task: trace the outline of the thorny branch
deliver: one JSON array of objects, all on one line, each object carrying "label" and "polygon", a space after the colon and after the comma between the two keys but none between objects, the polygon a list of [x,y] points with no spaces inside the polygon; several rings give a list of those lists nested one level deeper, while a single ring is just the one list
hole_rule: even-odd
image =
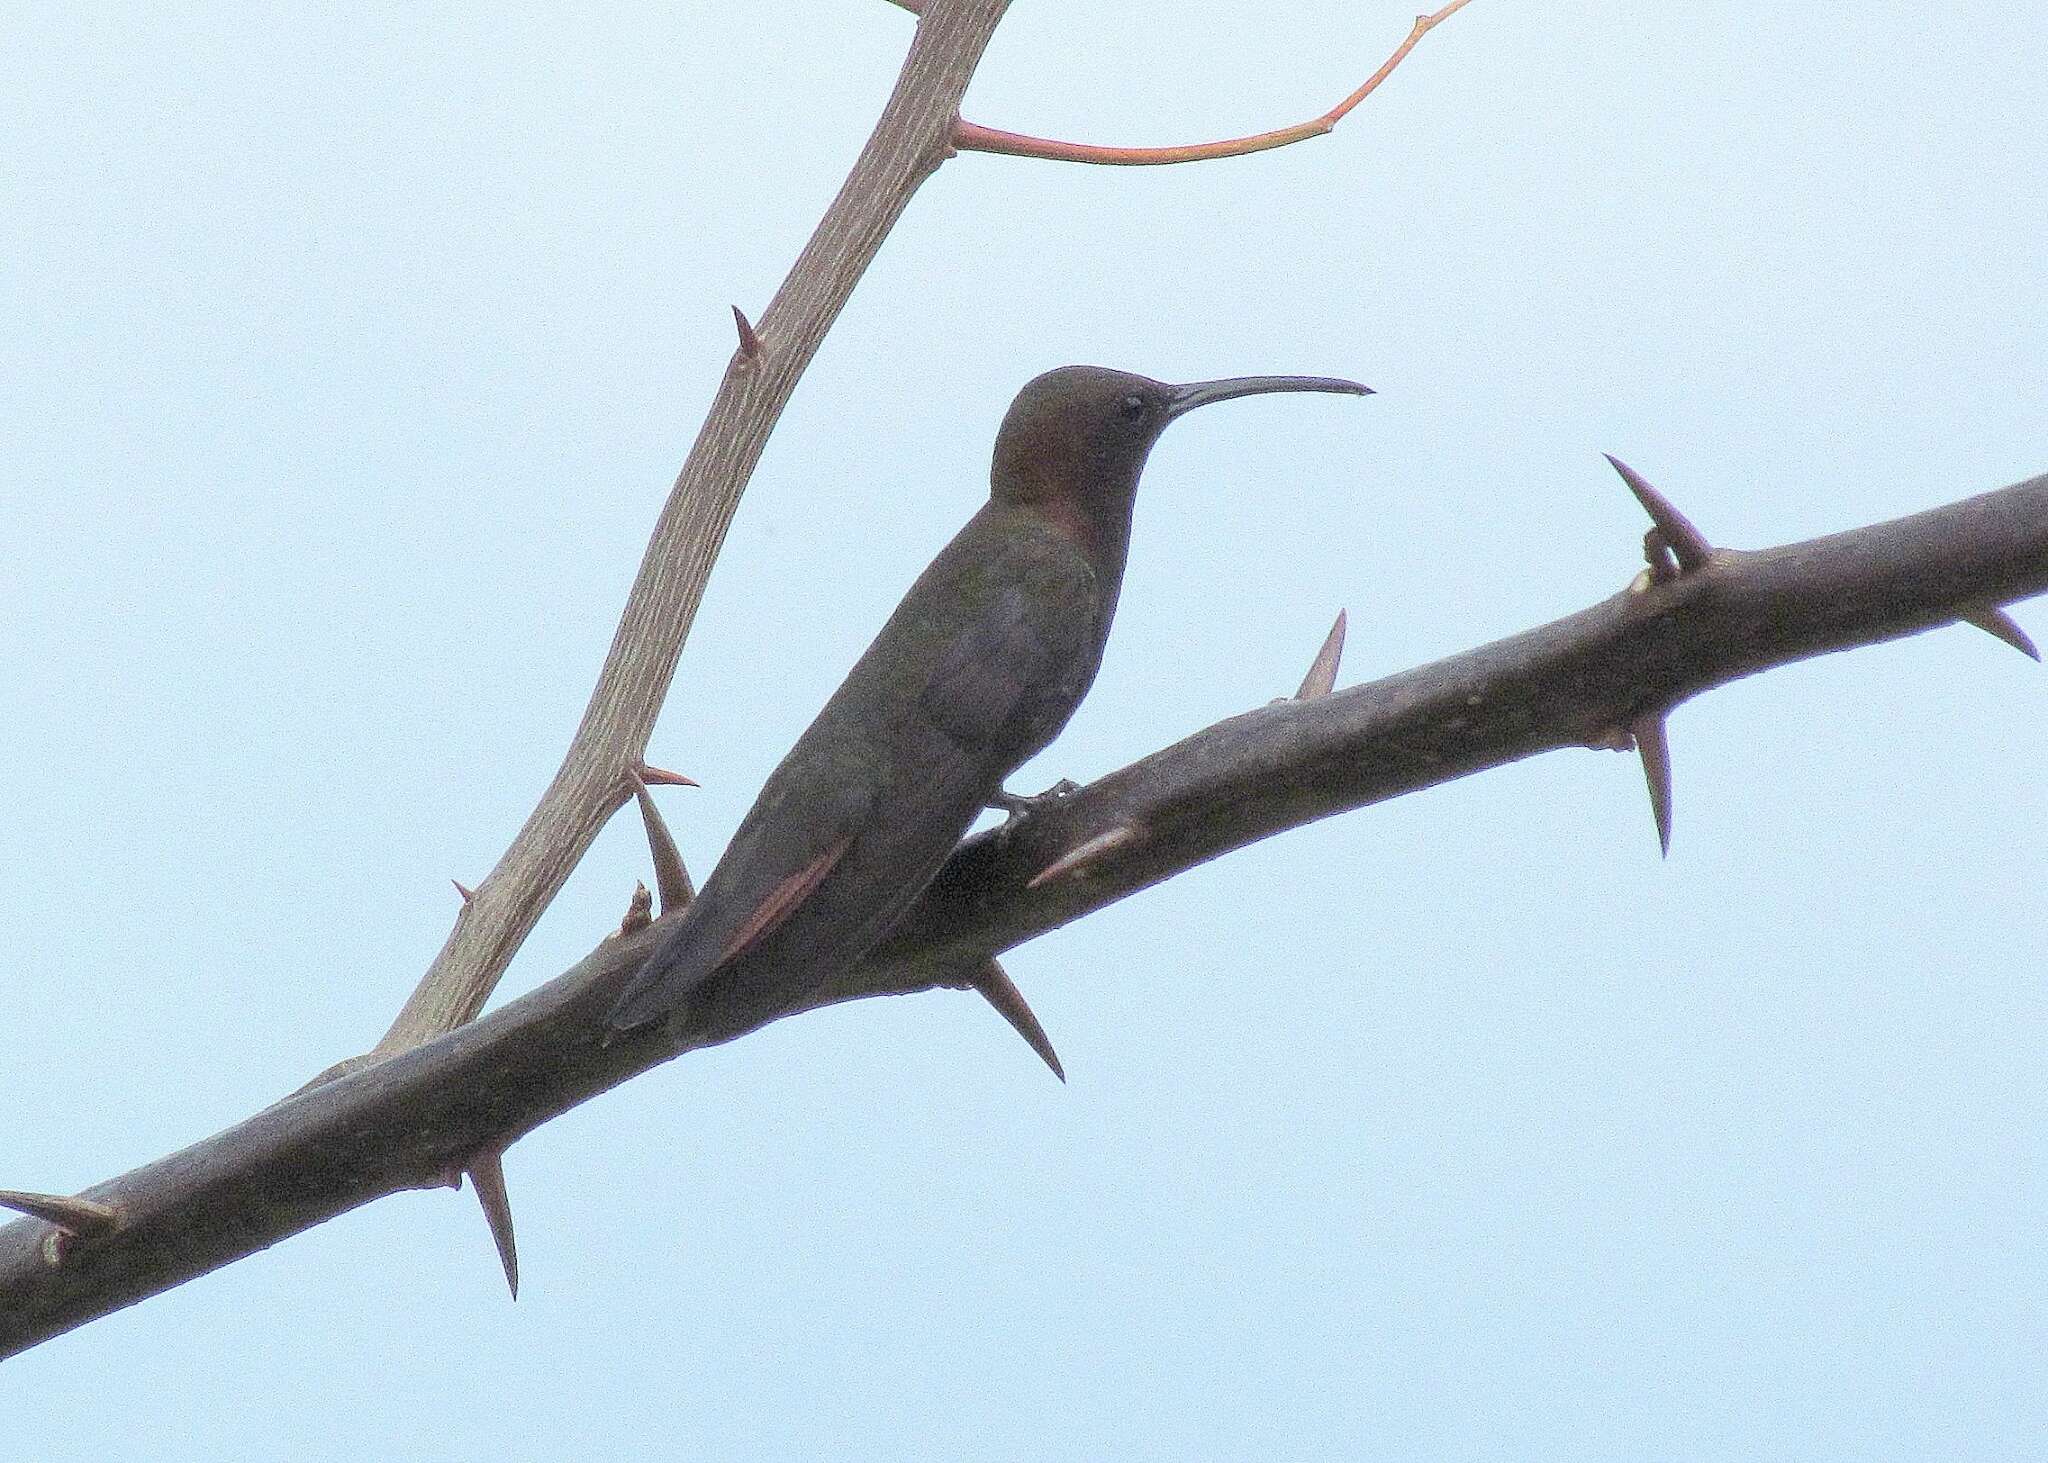
[{"label": "thorny branch", "polygon": [[[892,0],[921,18],[902,76],[866,149],[758,327],[735,307],[739,346],[656,528],[583,722],[552,785],[491,876],[470,891],[449,941],[378,1048],[386,1060],[290,1097],[220,1135],[75,1197],[0,1192],[0,1202],[34,1216],[0,1229],[0,1357],[210,1270],[386,1193],[472,1179],[514,1292],[518,1270],[501,1152],[546,1119],[675,1054],[648,1037],[603,1046],[599,1019],[656,934],[643,907],[572,971],[482,1021],[472,1021],[519,944],[608,817],[628,798],[641,798],[669,918],[690,893],[644,784],[685,780],[643,765],[644,747],[740,492],[804,366],[914,191],[953,147],[1118,165],[1194,161],[1270,149],[1332,131],[1461,0],[1422,17],[1377,73],[1321,118],[1259,135],[1180,148],[1113,149],[1026,138],[958,121],[957,104],[1008,0]],[[1648,483],[1616,463],[1656,523],[1645,541],[1651,568],[1629,590],[1564,621],[1372,685],[1332,694],[1341,622],[1295,697],[1220,724],[1106,778],[999,835],[969,839],[886,945],[808,1004],[947,987],[981,989],[1058,1072],[1057,1056],[992,957],[997,952],[1233,848],[1289,827],[1557,747],[1636,745],[1643,753],[1661,838],[1668,842],[1671,795],[1663,716],[1687,695],[1778,664],[1965,620],[2032,654],[2031,643],[2000,605],[2048,589],[2048,477],[1898,522],[1754,554],[1715,550]],[[757,1025],[795,1012],[763,1007]]]},{"label": "thorny branch", "polygon": [[[1288,828],[1553,749],[1616,745],[1616,732],[1714,686],[1800,659],[1918,633],[2048,589],[2048,475],[1904,519],[1762,551],[1715,550],[1693,571],[1662,578],[1646,573],[1622,591],[1567,619],[1374,683],[1264,706],[1201,731],[998,832],[969,839],[883,946],[809,1005],[950,986],[989,956],[1227,851]],[[608,939],[574,969],[497,1012],[383,1063],[289,1098],[226,1132],[50,1208],[0,1230],[0,1356],[13,1353],[398,1189],[436,1186],[465,1169],[504,1196],[496,1155],[538,1124],[674,1054],[649,1033],[605,1046],[604,1015],[662,927]],[[1078,849],[1103,850],[1044,878]],[[509,1216],[498,1241],[512,1277]],[[760,1024],[794,1012],[763,1007]],[[77,1233],[51,1228],[76,1215]]]},{"label": "thorny branch", "polygon": [[[672,915],[690,896],[690,882],[646,792],[647,784],[689,781],[645,765],[645,747],[738,499],[802,371],[917,188],[959,146],[984,146],[1003,135],[958,123],[959,102],[1009,0],[893,0],[920,20],[894,91],[852,171],[757,325],[735,304],[738,343],[702,427],[655,527],[588,706],[552,783],[491,873],[475,888],[456,881],[463,902],[450,936],[373,1052],[338,1064],[308,1086],[312,1091],[460,1028],[480,1011],[518,948],[613,812],[637,797],[648,825],[665,912]],[[514,1292],[518,1271],[500,1155],[516,1125],[500,1123],[501,1142],[481,1141],[443,1154],[421,1182],[474,1181]],[[1428,29],[1469,1],[1458,0],[1418,20],[1408,38],[1366,84],[1316,122],[1257,138],[1142,158],[1109,150],[1093,160],[1178,161],[1261,149],[1327,131],[1389,75]],[[120,1228],[136,1210],[134,1203],[110,1216],[92,1201],[17,1193],[5,1198],[50,1223],[42,1253],[55,1265],[75,1240]],[[999,965],[985,953],[922,982],[980,990],[1058,1073],[1052,1046]],[[651,903],[642,890],[622,925],[622,934],[645,930]],[[160,1287],[148,1283],[120,1298],[115,1288],[93,1314]],[[226,1255],[190,1269],[190,1256],[170,1268],[196,1274]],[[1040,875],[1047,880],[1080,865],[1071,860]],[[388,1176],[401,1159],[373,1165]],[[288,1102],[251,1121],[269,1122]],[[311,1135],[280,1133],[281,1142]]]}]

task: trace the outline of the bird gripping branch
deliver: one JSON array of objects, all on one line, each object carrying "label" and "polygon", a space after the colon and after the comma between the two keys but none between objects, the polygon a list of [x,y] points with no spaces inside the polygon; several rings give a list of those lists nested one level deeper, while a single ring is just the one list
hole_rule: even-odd
[{"label": "bird gripping branch", "polygon": [[748,1031],[866,954],[916,898],[983,809],[1001,803],[1005,777],[1049,743],[1075,711],[1100,666],[1125,567],[1136,487],[1148,454],[1168,424],[1198,406],[1268,391],[1369,394],[1368,388],[1332,378],[1264,376],[1175,385],[1100,367],[1068,366],[1043,374],[1022,388],[995,440],[990,499],[922,574],[847,678],[768,780],[698,897],[628,985],[609,1018],[616,1033],[663,1021],[679,1042],[708,1045]]}]

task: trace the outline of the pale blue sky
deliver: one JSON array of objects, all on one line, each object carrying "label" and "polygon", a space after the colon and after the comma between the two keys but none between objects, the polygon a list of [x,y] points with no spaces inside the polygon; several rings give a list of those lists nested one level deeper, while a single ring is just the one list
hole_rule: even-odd
[{"label": "pale blue sky", "polygon": [[[33,1458],[679,1458],[2037,1457],[2048,1439],[2048,998],[2042,671],[1962,628],[1743,682],[1676,713],[1677,839],[1661,863],[1634,759],[1561,753],[1269,841],[1033,944],[1010,959],[1072,1074],[1066,1089],[968,995],[835,1009],[664,1068],[542,1130],[509,1155],[525,1285],[510,1305],[473,1200],[441,1191],[387,1200],[0,1368],[8,1437]],[[731,346],[728,303],[758,312],[839,181],[893,79],[912,21],[879,0],[813,6],[439,7],[6,6],[0,77],[0,556],[0,937],[9,951],[0,1186],[70,1191],[207,1136],[376,1038],[446,933],[457,879],[482,876],[546,781],[583,703],[645,536]],[[1334,136],[1284,153],[1190,169],[1100,171],[968,155],[925,186],[800,389],[738,517],[651,754],[706,785],[663,797],[694,871],[705,872],[759,784],[924,562],[981,498],[993,428],[1015,387],[1048,365],[1092,360],[1174,379],[1278,370],[1355,375],[1381,396],[1247,400],[1176,425],[1148,472],[1119,625],[1093,699],[1021,786],[1095,774],[1294,686],[1339,605],[1351,611],[1350,683],[1568,613],[1627,582],[1644,524],[1599,453],[1625,456],[1722,543],[1757,546],[1895,516],[2048,470],[2048,17],[2005,4],[1473,3]],[[1413,6],[1038,3],[1007,21],[968,100],[977,121],[1104,142],[1174,142],[1269,127],[1320,110],[1379,63]],[[506,982],[516,992],[565,967],[615,924],[646,855],[623,818],[574,878]]]}]

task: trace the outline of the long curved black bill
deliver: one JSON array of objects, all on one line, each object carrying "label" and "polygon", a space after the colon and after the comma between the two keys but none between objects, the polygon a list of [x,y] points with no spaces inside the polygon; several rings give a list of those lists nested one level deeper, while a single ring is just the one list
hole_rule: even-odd
[{"label": "long curved black bill", "polygon": [[1170,418],[1208,404],[1254,394],[1312,392],[1363,395],[1373,394],[1371,388],[1344,379],[1306,376],[1250,376],[1176,385],[1169,389],[1168,413]]}]

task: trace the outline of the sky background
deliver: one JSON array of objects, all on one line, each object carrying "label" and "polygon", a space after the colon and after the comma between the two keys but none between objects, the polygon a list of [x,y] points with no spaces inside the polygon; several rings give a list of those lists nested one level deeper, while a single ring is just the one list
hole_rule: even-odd
[{"label": "sky background", "polygon": [[[1064,1089],[973,996],[948,992],[816,1013],[657,1070],[541,1129],[508,1155],[524,1282],[514,1306],[470,1195],[399,1195],[48,1344],[0,1369],[8,1438],[34,1458],[985,1458],[2022,1457],[2048,1449],[2048,997],[2042,670],[1961,627],[1753,678],[1676,711],[1676,843],[1662,862],[1634,758],[1561,752],[1267,841],[1037,941],[1009,957],[1072,1076]],[[759,312],[833,193],[892,84],[913,20],[878,0],[823,6],[5,6],[0,66],[0,946],[1,1186],[70,1192],[203,1138],[376,1040],[425,965],[551,774],[584,702],[651,524],[732,347],[728,303]],[[1642,516],[1598,454],[1626,457],[1722,544],[1760,547],[1910,513],[2048,470],[2048,10],[2007,4],[1472,3],[1329,139],[1194,169],[1112,170],[963,155],[924,186],[801,385],[737,518],[649,755],[704,782],[662,800],[700,877],[770,770],[927,560],[981,500],[994,425],[1019,384],[1070,360],[1183,379],[1280,370],[1354,375],[1374,399],[1259,397],[1178,423],[1151,459],[1118,625],[1092,699],[1018,787],[1091,777],[1295,686],[1339,606],[1352,617],[1346,685],[1515,633],[1613,593],[1638,569]],[[1260,130],[1320,112],[1404,35],[1412,5],[1037,2],[999,31],[965,108],[986,124],[1107,143],[1171,143]],[[609,828],[512,968],[505,994],[557,974],[616,924],[647,857],[630,813]]]}]

